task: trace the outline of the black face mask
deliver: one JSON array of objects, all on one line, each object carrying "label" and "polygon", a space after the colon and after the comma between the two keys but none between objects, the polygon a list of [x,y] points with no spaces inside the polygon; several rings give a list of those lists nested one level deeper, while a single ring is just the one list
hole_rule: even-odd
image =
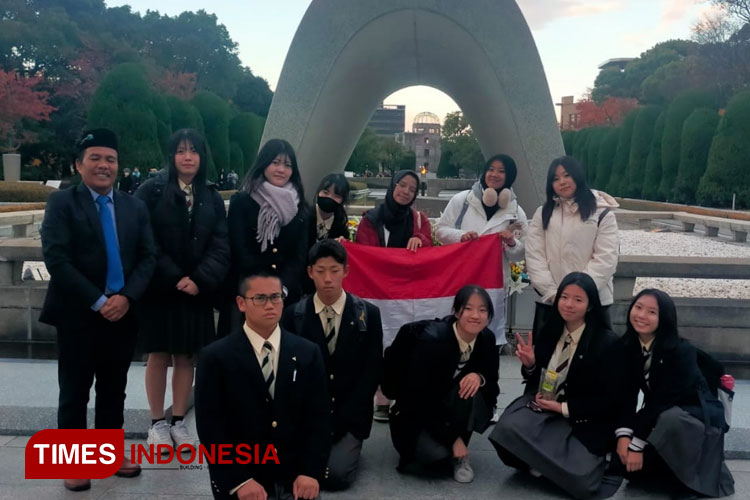
[{"label": "black face mask", "polygon": [[336,210],[342,205],[334,200],[334,199],[327,197],[318,196],[317,204],[321,211],[328,213],[332,213],[336,211]]}]

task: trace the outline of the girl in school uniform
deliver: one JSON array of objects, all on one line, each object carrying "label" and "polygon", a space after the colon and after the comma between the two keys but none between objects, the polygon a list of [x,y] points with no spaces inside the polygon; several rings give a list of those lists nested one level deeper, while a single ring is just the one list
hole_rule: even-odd
[{"label": "girl in school uniform", "polygon": [[489,438],[506,465],[529,471],[536,476],[544,476],[576,498],[587,498],[599,490],[607,463],[606,454],[614,449],[614,434],[617,416],[616,397],[621,393],[623,358],[618,349],[618,337],[608,329],[594,280],[585,273],[573,272],[563,278],[557,290],[549,320],[536,338],[530,333],[527,343],[517,334],[518,345],[517,354],[522,363],[522,374],[526,384],[525,394],[511,403],[501,416]]},{"label": "girl in school uniform", "polygon": [[[626,333],[620,341],[626,360],[626,391],[621,403],[621,415],[617,434],[617,453],[630,478],[635,479],[646,476],[656,476],[662,484],[672,482],[673,498],[698,498],[698,494],[714,498],[734,494],[733,479],[724,462],[723,447],[723,431],[711,423],[707,426],[703,422],[699,391],[705,390],[705,381],[698,366],[696,348],[678,336],[676,310],[673,300],[665,292],[655,289],[645,289],[635,296],[628,311]],[[643,391],[643,402],[639,409],[638,392]]]}]

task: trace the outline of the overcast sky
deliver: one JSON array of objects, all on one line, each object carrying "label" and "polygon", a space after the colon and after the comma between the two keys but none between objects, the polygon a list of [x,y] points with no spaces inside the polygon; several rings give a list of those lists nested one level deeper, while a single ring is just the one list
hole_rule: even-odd
[{"label": "overcast sky", "polygon": [[[635,57],[658,42],[670,39],[690,37],[690,28],[711,5],[702,0],[517,0],[531,29],[544,66],[552,98],[556,103],[565,95],[581,96],[592,85],[598,72],[597,66],[607,59],[621,57]],[[204,9],[216,15],[220,23],[224,24],[239,47],[239,56],[242,63],[267,80],[271,88],[275,89],[285,57],[297,27],[311,0],[179,0],[164,0],[157,3],[150,0],[105,0],[108,6],[130,5],[134,11],[143,13],[155,7],[163,14],[176,15],[183,11]],[[388,96],[385,103],[407,105],[407,129],[416,114],[423,111],[434,112],[443,119],[447,113],[459,108],[447,95],[435,89],[424,87],[408,87]]]}]

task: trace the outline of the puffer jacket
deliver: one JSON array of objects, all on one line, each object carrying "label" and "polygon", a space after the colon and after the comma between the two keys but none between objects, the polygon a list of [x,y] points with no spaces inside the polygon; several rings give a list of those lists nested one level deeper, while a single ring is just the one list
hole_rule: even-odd
[{"label": "puffer jacket", "polygon": [[[454,195],[449,202],[437,223],[436,230],[436,237],[442,244],[451,244],[460,242],[462,235],[470,231],[475,231],[480,236],[498,233],[508,228],[512,223],[516,222],[520,224],[521,228],[515,239],[515,246],[504,246],[503,274],[506,284],[510,277],[509,262],[517,262],[524,259],[524,241],[528,226],[526,214],[517,201],[515,194],[511,190],[512,196],[510,201],[505,209],[499,209],[488,221],[480,199],[473,188]],[[463,208],[465,202],[469,203],[459,228],[455,227],[457,220]]]},{"label": "puffer jacket", "polygon": [[[549,304],[553,302],[559,284],[568,273],[576,271],[588,273],[597,285],[602,305],[609,305],[613,303],[613,277],[617,266],[619,250],[619,236],[615,215],[612,210],[620,205],[609,195],[600,191],[592,190],[596,200],[596,210],[587,220],[583,221],[578,211],[578,205],[573,201],[564,202],[558,201],[551,216],[547,230],[542,229],[542,207],[538,208],[533,217],[526,238],[526,267],[532,286],[540,295],[538,301]],[[611,210],[600,220],[601,213],[607,209]]]}]

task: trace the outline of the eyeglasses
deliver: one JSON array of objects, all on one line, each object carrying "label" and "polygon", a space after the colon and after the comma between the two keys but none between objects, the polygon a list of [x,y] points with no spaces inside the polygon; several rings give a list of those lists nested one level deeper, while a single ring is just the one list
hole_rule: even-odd
[{"label": "eyeglasses", "polygon": [[244,299],[252,301],[253,305],[260,307],[265,306],[268,301],[275,305],[282,303],[286,295],[282,293],[275,293],[270,295],[261,294],[250,297],[245,296]]}]

